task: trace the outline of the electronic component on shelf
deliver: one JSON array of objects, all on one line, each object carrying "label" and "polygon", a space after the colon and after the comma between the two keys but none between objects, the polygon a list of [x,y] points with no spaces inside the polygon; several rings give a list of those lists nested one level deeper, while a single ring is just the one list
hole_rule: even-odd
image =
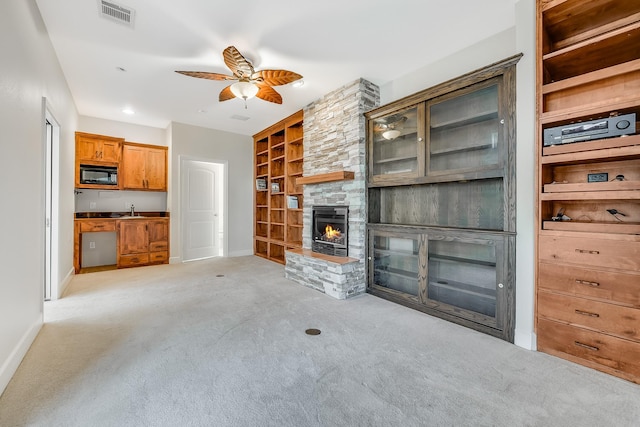
[{"label": "electronic component on shelf", "polygon": [[608,173],[589,173],[587,176],[587,182],[591,183],[592,182],[607,182],[608,180]]},{"label": "electronic component on shelf", "polygon": [[543,138],[544,146],[547,146],[607,138],[626,135],[635,134],[636,130],[636,114],[632,113],[623,115],[594,120],[544,129],[543,134]]}]

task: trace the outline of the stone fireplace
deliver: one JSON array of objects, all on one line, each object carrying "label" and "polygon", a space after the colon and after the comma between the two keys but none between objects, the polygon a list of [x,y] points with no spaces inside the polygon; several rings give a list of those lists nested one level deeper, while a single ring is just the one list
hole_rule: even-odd
[{"label": "stone fireplace", "polygon": [[[342,299],[365,292],[366,219],[367,221],[365,166],[366,123],[364,113],[378,106],[380,101],[379,87],[363,79],[359,79],[328,94],[304,108],[304,150],[303,177],[309,177],[341,171],[349,171],[349,178],[304,185],[303,210],[303,249],[286,251],[285,276],[300,284],[314,288],[337,298]],[[312,250],[314,239],[313,206],[327,206],[348,208],[348,217],[345,231],[348,235],[346,242],[347,257],[335,258],[327,255],[317,256]]]}]

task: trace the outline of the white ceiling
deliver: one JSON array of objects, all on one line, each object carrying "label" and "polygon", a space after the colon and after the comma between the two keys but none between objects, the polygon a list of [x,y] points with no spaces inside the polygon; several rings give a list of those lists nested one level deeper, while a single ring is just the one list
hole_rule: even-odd
[{"label": "white ceiling", "polygon": [[[247,135],[251,135],[293,113],[327,93],[361,77],[380,86],[514,25],[514,0],[329,0],[315,1],[293,0],[107,0],[135,10],[134,28],[130,28],[99,16],[99,0],[36,0],[80,115],[164,128],[173,121]],[[242,100],[234,99],[220,103],[217,95],[229,83],[193,78],[177,74],[174,70],[205,71],[228,74],[221,52],[229,45],[235,46],[258,69],[287,69],[303,75],[305,85],[298,89],[290,85],[274,87],[283,97],[283,105],[278,105],[255,98],[248,101],[246,110]],[[135,109],[135,115],[125,115],[122,111],[126,106]],[[248,117],[246,121],[232,119],[233,115]]]}]

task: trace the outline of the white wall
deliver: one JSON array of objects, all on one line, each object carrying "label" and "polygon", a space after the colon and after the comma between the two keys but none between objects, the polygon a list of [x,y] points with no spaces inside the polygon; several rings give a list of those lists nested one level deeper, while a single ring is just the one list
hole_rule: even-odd
[{"label": "white wall", "polygon": [[0,273],[0,393],[3,391],[42,325],[43,317],[44,239],[44,166],[45,160],[42,98],[46,97],[51,110],[60,126],[59,165],[60,196],[57,227],[59,232],[59,277],[55,278],[60,282],[68,280],[73,264],[73,191],[74,133],[77,121],[77,112],[34,0],[3,2],[0,18],[0,138],[2,154],[0,158],[0,193],[3,197],[0,212]]},{"label": "white wall", "polygon": [[180,156],[187,156],[194,160],[227,162],[228,170],[227,190],[228,198],[228,256],[253,255],[253,142],[252,137],[173,122],[169,128],[171,134],[170,151],[170,166],[171,174],[169,204],[171,215],[171,229],[170,244],[171,262],[178,262],[182,260],[182,243],[179,231],[181,222],[180,211]]},{"label": "white wall", "polygon": [[534,320],[534,220],[535,205],[534,164],[535,105],[535,0],[521,0],[514,6],[515,26],[455,53],[445,58],[406,75],[388,84],[381,86],[381,103],[385,104],[475,70],[519,53],[524,53],[517,66],[517,153],[516,158],[517,176],[516,201],[517,205],[516,272],[516,317],[515,344],[528,349],[535,349]]},{"label": "white wall", "polygon": [[155,145],[167,146],[167,129],[145,126],[85,116],[79,116],[78,127],[77,131],[123,138],[129,142],[134,142]]}]

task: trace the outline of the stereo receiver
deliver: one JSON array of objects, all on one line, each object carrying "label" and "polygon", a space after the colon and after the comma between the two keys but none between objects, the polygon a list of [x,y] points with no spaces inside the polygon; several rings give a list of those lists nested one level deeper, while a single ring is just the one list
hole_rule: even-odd
[{"label": "stereo receiver", "polygon": [[562,144],[627,135],[636,133],[636,113],[622,115],[610,117],[578,123],[544,129],[543,136],[544,146],[548,146]]}]

